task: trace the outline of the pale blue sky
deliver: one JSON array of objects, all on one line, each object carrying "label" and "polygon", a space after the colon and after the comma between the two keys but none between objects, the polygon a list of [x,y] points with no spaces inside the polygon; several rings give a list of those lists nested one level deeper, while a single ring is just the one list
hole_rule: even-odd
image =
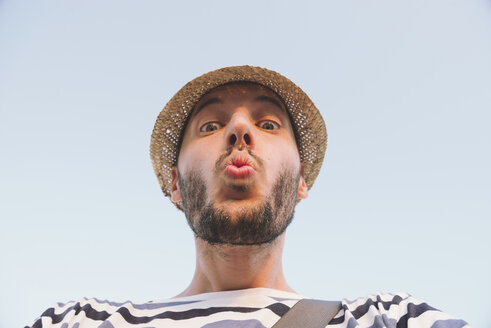
[{"label": "pale blue sky", "polygon": [[287,236],[284,263],[287,280],[299,294],[326,299],[354,298],[372,293],[405,291],[477,327],[491,326],[491,238],[491,152],[491,2],[482,0],[356,1],[196,1],[192,2],[136,1],[0,1],[0,328],[19,327],[30,323],[52,304],[86,297],[140,301],[171,298],[187,286],[194,269],[194,243],[184,218],[160,192],[149,158],[149,141],[155,118],[172,95],[189,80],[216,67],[244,64],[259,65],[281,72],[302,87],[319,107],[328,124],[329,144],[324,165],[308,199],[301,202]]}]

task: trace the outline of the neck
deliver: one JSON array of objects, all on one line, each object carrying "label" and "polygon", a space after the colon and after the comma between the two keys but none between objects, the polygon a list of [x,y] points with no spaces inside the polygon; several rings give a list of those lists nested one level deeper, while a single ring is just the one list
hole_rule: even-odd
[{"label": "neck", "polygon": [[202,293],[262,287],[294,292],[287,284],[283,274],[281,258],[284,244],[284,240],[285,234],[284,233],[271,243],[260,245],[211,245],[199,238],[195,237],[196,252],[196,268],[193,278],[189,287],[177,296],[188,296]]}]

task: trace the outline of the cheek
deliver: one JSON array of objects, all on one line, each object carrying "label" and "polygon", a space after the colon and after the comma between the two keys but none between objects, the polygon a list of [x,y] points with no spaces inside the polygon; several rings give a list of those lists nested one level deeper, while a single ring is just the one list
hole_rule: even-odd
[{"label": "cheek", "polygon": [[275,179],[283,170],[291,170],[297,173],[300,169],[300,157],[295,142],[280,140],[278,142],[264,141],[258,144],[257,149],[257,153],[262,154],[262,158],[266,167],[266,171],[270,173],[268,178]]},{"label": "cheek", "polygon": [[209,142],[208,143],[202,142],[191,142],[181,149],[181,152],[179,156],[178,167],[181,174],[185,174],[189,172],[198,170],[203,174],[207,175],[208,172],[213,172],[215,161],[216,160],[215,155],[216,152],[214,148],[213,143]]}]

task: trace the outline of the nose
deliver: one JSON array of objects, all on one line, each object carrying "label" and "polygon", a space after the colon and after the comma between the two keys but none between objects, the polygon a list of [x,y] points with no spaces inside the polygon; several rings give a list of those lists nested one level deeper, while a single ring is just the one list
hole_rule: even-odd
[{"label": "nose", "polygon": [[242,148],[243,146],[251,148],[254,148],[255,136],[254,138],[253,124],[248,114],[242,111],[238,111],[232,115],[227,127],[226,142],[227,148],[233,147]]}]

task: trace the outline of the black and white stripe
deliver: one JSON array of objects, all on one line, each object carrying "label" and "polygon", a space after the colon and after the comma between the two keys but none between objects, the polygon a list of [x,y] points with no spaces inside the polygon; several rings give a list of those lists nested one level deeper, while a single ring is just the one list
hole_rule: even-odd
[{"label": "black and white stripe", "polygon": [[[118,303],[100,300],[93,298],[56,305],[43,313],[30,327],[35,328],[97,328],[176,327],[198,327],[217,328],[228,327],[255,328],[270,327],[290,309],[302,296],[296,294],[265,288],[250,289],[203,294],[173,299],[161,302],[134,303],[130,302]],[[453,328],[469,327],[464,321],[455,319],[423,302],[403,293],[397,294],[378,294],[350,301],[346,299],[342,301],[342,308],[327,327],[339,328],[370,327],[379,328],[386,327],[391,328],[414,327]]]}]

